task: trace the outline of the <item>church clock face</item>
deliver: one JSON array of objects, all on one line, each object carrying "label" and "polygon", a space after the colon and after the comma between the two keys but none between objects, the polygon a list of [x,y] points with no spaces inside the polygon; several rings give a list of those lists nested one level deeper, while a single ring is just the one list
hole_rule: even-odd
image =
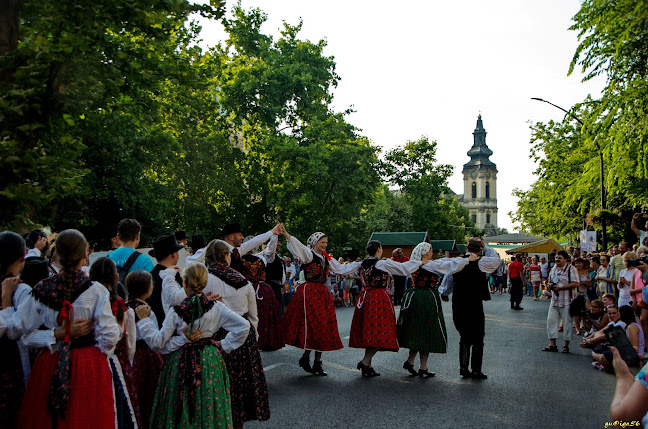
[{"label": "church clock face", "polygon": [[477,174],[474,170],[471,174],[471,178],[475,179],[477,175]]},{"label": "church clock face", "polygon": [[489,179],[490,179],[491,175],[490,172],[486,172],[486,178]]}]

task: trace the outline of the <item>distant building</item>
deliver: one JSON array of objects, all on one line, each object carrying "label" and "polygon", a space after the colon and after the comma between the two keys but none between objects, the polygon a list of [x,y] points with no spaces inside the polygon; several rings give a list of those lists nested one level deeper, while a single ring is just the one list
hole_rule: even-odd
[{"label": "distant building", "polygon": [[497,202],[496,191],[497,169],[495,164],[489,158],[493,153],[486,144],[486,132],[483,126],[481,114],[477,117],[477,124],[473,133],[474,139],[473,145],[467,153],[471,160],[464,165],[462,171],[464,179],[464,195],[459,195],[458,200],[470,213],[471,217],[477,228],[486,230],[486,235],[496,235],[498,230],[497,221]]}]

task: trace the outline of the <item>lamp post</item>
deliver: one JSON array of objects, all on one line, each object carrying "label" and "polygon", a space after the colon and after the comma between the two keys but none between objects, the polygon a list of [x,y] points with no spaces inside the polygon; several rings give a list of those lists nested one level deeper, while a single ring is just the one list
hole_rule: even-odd
[{"label": "lamp post", "polygon": [[[606,208],[606,195],[604,183],[604,165],[603,154],[598,142],[593,138],[592,138],[599,154],[600,168],[600,183],[601,205],[601,209],[603,212]],[[541,101],[561,110],[574,119],[584,127],[584,123],[573,113],[555,104],[543,99],[535,97],[531,97],[532,100]],[[603,251],[607,251],[607,235],[605,214],[601,212],[602,242]],[[589,136],[592,137],[590,133],[588,132]]]}]

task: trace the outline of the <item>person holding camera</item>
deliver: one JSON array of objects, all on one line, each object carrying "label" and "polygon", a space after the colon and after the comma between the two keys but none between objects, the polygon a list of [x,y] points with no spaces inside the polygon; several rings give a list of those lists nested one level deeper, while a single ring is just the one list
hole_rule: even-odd
[{"label": "person holding camera", "polygon": [[644,213],[634,213],[631,223],[631,228],[636,235],[638,236],[639,240],[640,246],[648,246],[648,240],[647,242],[648,234],[647,230],[648,222],[648,214]]},{"label": "person holding camera", "polygon": [[573,338],[572,322],[569,313],[569,309],[573,298],[575,294],[574,289],[578,288],[580,283],[577,269],[568,263],[569,254],[566,251],[560,250],[555,257],[556,265],[552,268],[549,277],[549,286],[552,296],[547,318],[547,333],[551,344],[541,351],[554,352],[558,351],[556,343],[560,321],[562,320],[564,329],[564,345],[562,349],[562,353],[569,353],[569,343]]}]

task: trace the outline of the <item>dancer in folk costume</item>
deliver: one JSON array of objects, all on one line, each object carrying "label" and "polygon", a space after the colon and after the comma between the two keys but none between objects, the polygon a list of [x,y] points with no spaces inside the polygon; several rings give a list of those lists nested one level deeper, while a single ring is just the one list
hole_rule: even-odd
[{"label": "dancer in folk costume", "polygon": [[[185,335],[177,335],[172,337],[166,348],[159,350],[152,350],[143,338],[139,328],[136,328],[136,335],[135,352],[133,358],[133,373],[134,385],[137,395],[142,422],[144,427],[148,427],[152,411],[159,378],[164,364],[161,353],[166,354],[183,346],[186,342],[185,336],[189,334],[189,329],[185,327]],[[142,305],[149,305],[146,300],[153,294],[154,287],[151,273],[141,270],[137,270],[128,274],[125,284],[129,299],[127,306],[134,311]],[[149,318],[159,327],[155,312],[151,312]],[[139,317],[135,313],[135,322],[140,321]]]},{"label": "dancer in folk costume", "polygon": [[[305,275],[306,282],[298,287],[282,319],[282,335],[286,344],[304,349],[304,353],[299,361],[299,365],[307,372],[323,376],[328,375],[323,370],[321,358],[323,351],[329,351],[340,350],[343,346],[339,336],[333,298],[326,284],[330,272],[344,275],[357,271],[360,266],[361,262],[342,264],[329,256],[325,251],[328,244],[328,238],[323,232],[316,232],[309,237],[306,246],[282,228],[281,231],[287,240],[287,247],[291,253],[302,261],[302,269]],[[310,352],[315,349],[314,362],[312,368],[310,362]]]},{"label": "dancer in folk costume", "polygon": [[[468,260],[468,264],[451,276],[445,276],[439,291],[444,301],[449,301],[448,294],[453,293],[452,302],[453,320],[456,328],[460,335],[460,375],[465,378],[486,379],[486,375],[482,373],[482,366],[485,330],[485,319],[482,301],[491,299],[488,285],[487,276],[500,266],[501,260],[494,249],[485,247],[481,239],[477,237],[471,237],[466,247],[467,253],[463,258]],[[472,371],[468,369],[469,363]],[[483,250],[485,256],[481,256]]]},{"label": "dancer in folk costume", "polygon": [[111,309],[122,329],[122,337],[116,346],[114,355],[109,358],[113,380],[115,399],[115,406],[118,428],[133,428],[142,426],[137,393],[135,389],[132,362],[135,351],[136,332],[134,310],[126,308],[125,302],[117,293],[117,282],[119,277],[115,263],[109,257],[101,257],[95,261],[90,269],[90,279],[103,285],[107,288],[110,294]]},{"label": "dancer in folk costume", "polygon": [[[56,240],[56,247],[62,268],[60,273],[37,284],[32,291],[32,298],[16,310],[22,324],[28,325],[36,319],[39,327],[41,323],[48,329],[38,335],[49,335],[48,349],[42,351],[34,363],[20,412],[19,426],[27,428],[47,427],[68,428],[114,428],[116,421],[112,378],[107,356],[111,355],[121,335],[121,330],[112,312],[109,292],[102,284],[89,280],[81,270],[87,257],[87,242],[82,234],[75,230],[67,230],[60,233]],[[89,326],[76,333],[89,332],[74,339],[74,321],[86,322]],[[58,341],[56,329],[61,326],[66,328],[63,341]]]},{"label": "dancer in folk costume", "polygon": [[[250,282],[240,273],[229,266],[232,259],[229,247],[223,240],[213,240],[207,246],[205,252],[205,261],[208,267],[208,283],[204,291],[206,296],[217,297],[231,310],[248,320],[251,326],[250,332],[243,345],[234,351],[223,356],[230,379],[230,391],[233,423],[235,428],[240,428],[245,421],[256,420],[264,421],[269,419],[270,413],[267,386],[257,340],[257,328],[259,321],[257,310],[255,290]],[[163,287],[165,291],[174,289],[169,283],[173,281],[172,270],[168,269],[160,273],[163,279]],[[218,341],[227,335],[227,329],[220,329],[214,337]],[[175,294],[172,299],[177,301],[179,295]]]},{"label": "dancer in folk costume", "polygon": [[359,273],[363,289],[358,298],[352,321],[349,342],[349,347],[365,348],[364,358],[356,365],[362,372],[362,376],[369,377],[381,375],[373,369],[371,364],[373,356],[379,351],[399,351],[396,329],[396,318],[391,298],[386,289],[390,274],[405,277],[418,269],[422,263],[420,259],[416,261],[398,262],[392,259],[380,260],[383,250],[379,241],[371,240],[367,245],[366,250],[369,257],[362,262]]},{"label": "dancer in folk costume", "polygon": [[[255,290],[250,282],[240,273],[229,266],[232,260],[228,244],[221,240],[214,240],[208,244],[205,253],[205,261],[208,265],[209,277],[206,292],[222,297],[222,302],[230,309],[250,322],[250,332],[243,345],[236,350],[224,356],[225,363],[230,377],[230,385],[233,423],[235,428],[242,428],[245,421],[256,420],[264,421],[270,419],[270,412],[267,385],[259,350],[257,329],[259,321],[257,310]],[[215,336],[217,340],[223,338],[227,335],[227,328],[218,331]]]},{"label": "dancer in folk costume", "polygon": [[265,243],[274,235],[278,235],[282,224],[277,223],[273,229],[252,238],[244,242],[244,236],[242,232],[241,225],[237,223],[225,224],[221,232],[221,238],[226,243],[231,255],[231,267],[236,270],[240,269],[242,264],[241,257],[249,252]]},{"label": "dancer in folk costume", "polygon": [[[137,307],[136,313],[140,320],[137,323],[138,331],[152,350],[169,350],[175,333],[179,333],[188,327],[190,336],[198,332],[200,339],[194,342],[188,342],[170,355],[165,364],[159,381],[150,423],[150,428],[232,428],[232,421],[229,388],[229,380],[221,352],[229,353],[241,346],[248,334],[250,323],[219,302],[209,300],[203,292],[207,284],[208,274],[206,267],[198,263],[192,263],[183,270],[183,286],[187,296],[181,303],[169,310],[160,330],[154,320],[150,319],[151,309],[146,303]],[[226,337],[218,342],[212,337],[222,327],[229,331]]]},{"label": "dancer in folk costume", "polygon": [[[413,287],[405,293],[397,324],[398,341],[400,346],[410,350],[408,358],[403,367],[412,375],[424,377],[432,377],[436,373],[428,371],[427,365],[429,353],[447,353],[447,333],[442,309],[441,298],[437,290],[440,276],[454,273],[464,268],[470,262],[465,258],[445,258],[432,260],[433,254],[431,243],[423,242],[417,245],[411,255],[411,261],[430,261],[423,264],[418,271],[412,273]],[[420,358],[420,367],[418,372],[414,370],[414,364],[417,353]]]},{"label": "dancer in folk costume", "polygon": [[254,255],[243,255],[241,258],[242,261],[241,272],[249,282],[251,282],[255,290],[258,318],[258,345],[260,350],[267,351],[276,351],[284,346],[281,336],[281,307],[271,286],[265,282],[266,274],[266,265],[275,259],[275,252],[273,251],[279,236],[273,235],[265,251]]}]

